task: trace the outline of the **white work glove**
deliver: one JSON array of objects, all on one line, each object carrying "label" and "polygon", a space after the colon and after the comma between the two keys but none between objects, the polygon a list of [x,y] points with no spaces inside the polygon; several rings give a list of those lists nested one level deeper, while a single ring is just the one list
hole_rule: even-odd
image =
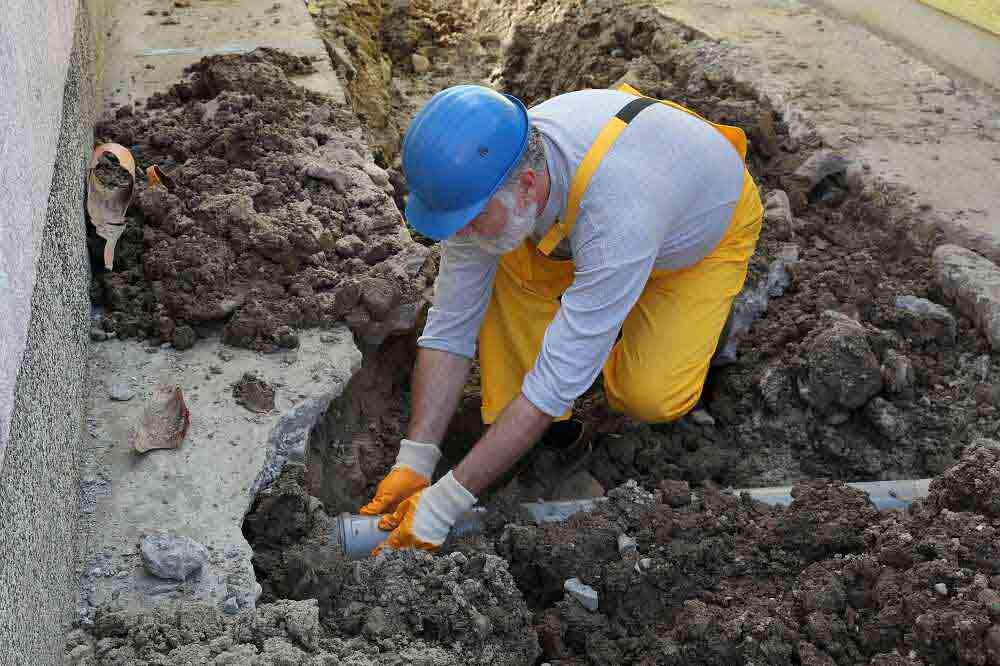
[{"label": "white work glove", "polygon": [[472,508],[477,502],[477,498],[456,480],[452,471],[425,490],[418,491],[400,503],[394,514],[383,516],[378,524],[381,530],[393,530],[386,541],[374,549],[372,555],[378,555],[385,546],[395,549],[414,548],[430,551],[437,550],[447,537],[456,520]]},{"label": "white work glove", "polygon": [[415,493],[428,487],[441,454],[440,448],[433,444],[416,442],[408,439],[403,439],[394,465],[387,476],[377,486],[374,498],[358,511],[363,515],[380,515],[394,512],[401,502]]}]

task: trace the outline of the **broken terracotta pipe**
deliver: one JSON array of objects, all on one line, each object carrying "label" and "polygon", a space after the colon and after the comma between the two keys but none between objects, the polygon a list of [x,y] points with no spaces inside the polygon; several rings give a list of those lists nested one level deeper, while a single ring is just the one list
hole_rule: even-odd
[{"label": "broken terracotta pipe", "polygon": [[[338,516],[330,541],[350,560],[358,560],[369,556],[372,550],[386,539],[389,533],[378,528],[379,516],[367,516],[344,513]],[[878,510],[904,509],[915,500],[927,497],[930,479],[866,482],[852,482],[845,485],[867,492],[871,501]],[[526,503],[521,505],[537,524],[562,521],[579,512],[591,510],[606,497],[568,501]],[[792,500],[792,486],[739,489],[728,492],[737,496],[745,492],[753,499],[772,505],[789,505]],[[477,508],[467,513],[457,521],[452,530],[453,536],[465,536],[478,533],[482,528],[482,519],[485,509]]]},{"label": "broken terracotta pipe", "polygon": [[[106,270],[113,270],[115,249],[118,240],[123,233],[126,225],[125,215],[135,192],[135,162],[130,150],[115,142],[98,145],[93,151],[88,169],[87,184],[87,211],[98,235],[105,240],[104,261]],[[117,188],[106,188],[97,176],[96,170],[100,160],[105,154],[113,155],[120,166],[128,172],[130,179],[127,187]]]}]

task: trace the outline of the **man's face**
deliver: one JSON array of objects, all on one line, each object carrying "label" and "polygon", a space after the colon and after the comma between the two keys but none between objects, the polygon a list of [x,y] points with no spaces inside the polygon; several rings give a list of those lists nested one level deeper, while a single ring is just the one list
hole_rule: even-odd
[{"label": "man's face", "polygon": [[534,174],[529,171],[525,178],[513,188],[504,188],[491,198],[484,210],[464,227],[457,232],[455,236],[467,238],[475,243],[482,249],[490,254],[501,255],[511,251],[521,244],[534,228],[538,213],[538,206],[534,189]]},{"label": "man's face", "polygon": [[455,234],[461,237],[470,236],[474,234],[487,238],[493,238],[501,235],[509,220],[509,210],[500,200],[499,196],[492,196],[485,209],[464,227]]}]

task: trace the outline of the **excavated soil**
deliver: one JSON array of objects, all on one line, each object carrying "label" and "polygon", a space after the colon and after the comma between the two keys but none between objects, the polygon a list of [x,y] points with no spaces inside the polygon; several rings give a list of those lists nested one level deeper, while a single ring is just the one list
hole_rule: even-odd
[{"label": "excavated soil", "polygon": [[[259,73],[287,82],[287,63],[274,54],[206,61],[151,110],[121,114],[109,126],[130,129],[138,163],[169,165],[194,236],[188,248],[214,241],[234,255],[262,261],[249,232],[235,224],[236,246],[198,210],[211,197],[241,194],[249,176],[234,177],[213,159],[236,160],[262,187],[249,197],[256,215],[284,221],[283,202],[309,200],[306,209],[331,231],[318,208],[340,212],[336,234],[353,232],[359,206],[370,220],[402,205],[406,191],[399,167],[399,139],[411,115],[434,91],[458,82],[487,82],[533,103],[560,92],[626,81],[650,95],[678,100],[713,120],[746,127],[752,143],[747,163],[771,204],[738,313],[745,313],[776,274],[768,308],[711,374],[704,405],[715,419],[649,426],[607,413],[599,383],[580,399],[576,412],[588,425],[586,444],[573,454],[539,447],[517,465],[512,481],[483,499],[489,510],[482,534],[450,541],[436,557],[407,551],[349,563],[333,547],[333,516],[363,504],[390,465],[407,420],[412,334],[367,350],[364,365],[310,436],[306,467],[290,466],[255,502],[243,525],[263,594],[257,611],[228,617],[223,610],[194,605],[142,613],[100,612],[93,632],[70,635],[69,663],[104,664],[725,664],[926,666],[933,664],[1000,664],[1000,443],[985,438],[1000,431],[1000,364],[967,318],[911,313],[896,305],[899,296],[917,296],[948,306],[934,284],[929,254],[938,238],[932,225],[895,191],[863,178],[864,166],[814,158],[825,148],[801,116],[779,108],[714,63],[726,48],[645,8],[598,2],[398,2],[310,0],[361,125],[334,109],[318,126],[330,125],[328,143],[358,128],[356,153],[367,155],[366,140],[392,188],[359,177],[345,192],[307,174],[321,141],[274,155],[284,131],[259,132],[237,152],[208,139],[221,129],[250,131],[225,119],[202,135],[207,100],[255,97],[249,108],[294,108],[279,121],[308,134],[318,123],[297,121],[322,105],[294,87],[291,102],[253,93]],[[139,206],[119,247],[128,269],[96,277],[98,298],[112,307],[105,325],[124,334],[161,337],[154,315],[193,327],[222,323],[226,332],[252,302],[246,298],[221,319],[197,319],[174,294],[191,294],[155,271],[154,247],[175,248],[166,215],[145,201],[168,196],[140,182]],[[760,485],[805,479],[909,478],[934,475],[930,497],[905,512],[878,513],[862,493],[832,481],[797,485],[790,507],[770,507],[721,490],[726,485]],[[268,311],[275,327],[229,341],[249,346],[282,344],[281,335],[315,322],[281,315],[283,302],[329,295],[289,296],[307,264],[272,260],[259,282],[236,261],[223,282],[258,299],[243,319]],[[516,509],[516,500],[558,494],[558,482],[573,473],[609,497],[597,509],[556,525],[536,526]],[[445,444],[446,458],[457,460],[481,432],[476,372]],[[214,148],[196,159],[153,145],[149,135],[167,119]],[[352,261],[322,253],[338,280],[357,282],[393,260]],[[570,577],[594,588],[599,602],[591,612],[563,589]],[[434,253],[423,252],[415,281],[422,292],[435,271]],[[380,311],[359,296],[349,308],[317,323]],[[281,299],[259,300],[274,283],[288,287]],[[262,169],[266,154],[296,170]],[[354,205],[353,186],[372,193],[364,206]],[[618,550],[622,534],[635,539],[636,550]],[[266,152],[253,161],[249,145]]]},{"label": "excavated soil", "polygon": [[[95,139],[120,143],[131,149],[140,172],[137,196],[127,215],[127,230],[118,244],[115,272],[95,274],[92,298],[106,310],[102,328],[121,337],[148,338],[186,349],[200,336],[220,329],[227,344],[263,350],[297,346],[297,328],[328,327],[345,320],[362,337],[377,344],[389,333],[411,328],[433,269],[421,272],[428,251],[411,240],[392,201],[387,173],[371,163],[354,114],[294,84],[293,76],[313,70],[310,62],[265,49],[246,55],[210,57],[189,68],[188,78],[163,94],[154,95],[143,108],[124,107],[98,125]],[[141,175],[156,163],[172,178],[174,188],[151,187]]]},{"label": "excavated soil", "polygon": [[[725,493],[709,482],[694,488],[684,481],[664,481],[651,493],[631,481],[610,491],[606,502],[561,524],[534,526],[505,503],[494,503],[481,535],[450,541],[434,560],[439,570],[467,560],[473,572],[494,562],[517,581],[518,619],[528,610],[543,660],[555,666],[594,664],[716,664],[902,665],[1000,664],[1000,442],[977,439],[958,463],[932,482],[929,499],[919,501],[908,511],[878,512],[862,492],[837,483],[813,482],[796,486],[790,507],[773,507]],[[340,637],[367,633],[357,625],[344,592],[357,574],[416,554],[393,554],[351,565],[330,544],[331,518],[304,489],[305,471],[292,467],[260,500],[245,527],[266,593],[294,599],[316,599],[325,629]],[[564,582],[575,577],[596,590],[599,608],[591,612],[564,591]],[[432,629],[461,642],[467,636],[466,615],[432,622]],[[434,598],[436,587],[413,572],[405,573],[424,601]],[[406,642],[427,623],[427,609],[410,616],[410,629],[398,629]],[[379,600],[397,595],[404,584],[389,576]],[[387,607],[414,612],[407,593]],[[490,583],[477,573],[459,589]],[[619,548],[621,534],[636,540],[635,550]],[[525,647],[513,662],[529,664],[531,651]]]}]

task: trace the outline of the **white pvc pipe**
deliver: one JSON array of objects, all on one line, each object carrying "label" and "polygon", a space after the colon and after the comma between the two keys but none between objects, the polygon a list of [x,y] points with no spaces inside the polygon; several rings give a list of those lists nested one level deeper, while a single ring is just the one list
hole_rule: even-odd
[{"label": "white pvc pipe", "polygon": [[[344,513],[337,517],[337,525],[329,537],[334,547],[342,551],[347,558],[353,560],[362,559],[370,555],[371,551],[386,539],[389,533],[378,528],[379,516],[364,516]],[[846,485],[866,492],[876,508],[882,510],[907,507],[914,499],[925,498],[928,494],[930,479],[865,482],[853,482]],[[527,503],[521,505],[536,524],[562,521],[579,512],[593,509],[598,502],[606,501],[605,497],[581,500]],[[736,495],[746,492],[754,499],[771,505],[789,505],[792,501],[791,486],[741,489],[730,492]],[[482,528],[483,508],[476,508],[463,515],[451,529],[454,536],[464,536],[478,533]]]},{"label": "white pvc pipe", "polygon": [[[336,527],[331,535],[331,541],[351,560],[362,559],[370,555],[371,551],[386,539],[389,533],[378,528],[379,516],[366,516],[343,513],[338,516]],[[605,501],[605,497],[581,500],[527,503],[521,505],[535,523],[560,522],[579,512],[592,509],[598,501]],[[454,536],[464,536],[478,533],[482,527],[483,508],[476,508],[467,513],[456,522],[451,531]]]},{"label": "white pvc pipe", "polygon": [[[883,510],[906,507],[916,499],[925,498],[928,494],[930,479],[865,482],[851,482],[846,485],[866,492],[872,502],[878,510]],[[780,487],[752,488],[736,490],[732,494],[748,493],[753,499],[772,505],[789,505],[792,500],[791,494],[792,486],[781,486]]]}]

